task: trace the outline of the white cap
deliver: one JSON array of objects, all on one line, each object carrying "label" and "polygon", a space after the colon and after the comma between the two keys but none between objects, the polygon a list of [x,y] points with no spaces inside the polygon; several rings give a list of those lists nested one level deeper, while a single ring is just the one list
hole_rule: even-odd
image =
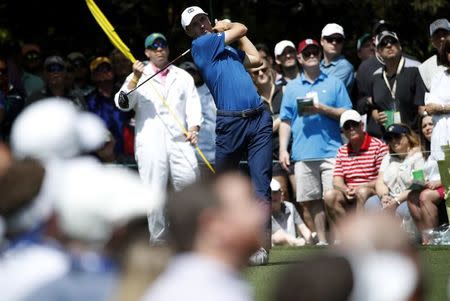
[{"label": "white cap", "polygon": [[361,122],[361,116],[357,111],[353,110],[346,110],[345,112],[341,114],[340,119],[340,127],[342,128],[347,121],[351,120],[357,122]]},{"label": "white cap", "polygon": [[431,23],[429,28],[430,34],[431,37],[438,29],[442,29],[448,31],[450,31],[450,23],[447,19],[443,18],[442,19],[438,19]]},{"label": "white cap", "polygon": [[79,111],[69,100],[64,98],[53,97],[36,102],[28,107],[18,116],[13,125],[11,132],[11,144],[13,155],[17,158],[24,158],[28,157],[37,159],[42,161],[46,161],[50,159],[75,157],[83,152],[90,152],[95,150],[102,146],[108,134],[108,131],[102,120],[97,116],[91,113]]},{"label": "white cap", "polygon": [[274,52],[275,58],[280,55],[281,55],[285,48],[287,47],[291,47],[295,50],[296,47],[295,46],[293,42],[288,40],[283,40],[279,42],[275,45]]},{"label": "white cap", "polygon": [[329,23],[322,29],[321,38],[329,36],[336,34],[339,34],[343,36],[345,38],[344,30],[343,27],[335,23]]},{"label": "white cap", "polygon": [[187,8],[182,12],[181,19],[181,24],[184,30],[186,30],[186,27],[189,26],[192,20],[195,16],[199,14],[203,14],[207,15],[200,7],[196,6],[192,6]]},{"label": "white cap", "polygon": [[110,240],[115,229],[138,217],[146,217],[156,206],[160,206],[161,198],[157,195],[147,186],[142,183],[137,173],[122,167],[110,167],[103,165],[91,158],[76,158],[64,162],[64,169],[61,173],[60,185],[57,199],[55,205],[55,210],[59,226],[63,233],[73,239],[77,239],[85,242],[103,244]]},{"label": "white cap", "polygon": [[270,185],[271,190],[274,191],[279,191],[281,190],[281,186],[279,182],[280,181],[275,180],[277,179],[272,179]]}]

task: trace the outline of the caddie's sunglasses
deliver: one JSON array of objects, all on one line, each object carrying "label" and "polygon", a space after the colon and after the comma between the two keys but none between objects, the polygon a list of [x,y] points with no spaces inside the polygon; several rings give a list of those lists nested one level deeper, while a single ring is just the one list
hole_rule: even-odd
[{"label": "caddie's sunglasses", "polygon": [[394,45],[398,44],[398,40],[394,39],[396,38],[390,37],[388,37],[384,39],[379,43],[378,48],[383,48],[387,46],[388,44],[393,45]]},{"label": "caddie's sunglasses", "polygon": [[155,50],[159,48],[160,48],[164,49],[168,47],[167,42],[166,42],[162,40],[157,40],[147,47],[148,49]]},{"label": "caddie's sunglasses", "polygon": [[335,37],[332,36],[328,37],[324,37],[324,39],[329,43],[331,43],[336,42],[334,43],[339,44],[343,43],[344,39],[343,37]]}]

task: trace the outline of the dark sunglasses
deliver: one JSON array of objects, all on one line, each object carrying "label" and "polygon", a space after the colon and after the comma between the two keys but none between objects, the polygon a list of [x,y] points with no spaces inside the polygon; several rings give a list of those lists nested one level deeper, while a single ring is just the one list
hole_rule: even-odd
[{"label": "dark sunglasses", "polygon": [[398,44],[398,40],[394,39],[396,38],[389,37],[384,39],[379,43],[378,48],[383,48],[387,46],[388,44],[393,45],[394,45]]},{"label": "dark sunglasses", "polygon": [[165,49],[166,47],[167,49],[168,43],[163,40],[157,40],[155,41],[146,48],[150,49],[155,50],[159,48]]},{"label": "dark sunglasses", "polygon": [[25,56],[26,59],[29,60],[36,60],[41,58],[40,54],[38,52],[32,51],[30,52],[28,52]]},{"label": "dark sunglasses", "polygon": [[260,69],[252,72],[253,75],[255,76],[259,75],[259,72],[262,71],[264,73],[266,73],[268,69],[267,67]]},{"label": "dark sunglasses", "polygon": [[331,43],[336,42],[334,43],[339,44],[343,43],[344,39],[343,37],[324,37],[324,39],[329,43]]},{"label": "dark sunglasses", "polygon": [[108,72],[112,71],[112,66],[108,64],[102,64],[97,68],[96,67],[95,72],[104,73],[104,72]]},{"label": "dark sunglasses", "polygon": [[61,72],[65,71],[65,67],[63,65],[57,64],[51,64],[45,67],[46,71],[50,73],[55,72]]},{"label": "dark sunglasses", "polygon": [[311,55],[316,56],[318,56],[320,54],[320,50],[316,47],[310,47],[306,49],[301,53],[303,59],[307,60]]},{"label": "dark sunglasses", "polygon": [[348,121],[344,123],[343,127],[344,131],[345,129],[346,131],[351,129],[352,128],[358,128],[360,124],[359,122],[353,121]]},{"label": "dark sunglasses", "polygon": [[8,69],[6,68],[1,68],[0,71],[0,76],[6,76],[8,71]]}]

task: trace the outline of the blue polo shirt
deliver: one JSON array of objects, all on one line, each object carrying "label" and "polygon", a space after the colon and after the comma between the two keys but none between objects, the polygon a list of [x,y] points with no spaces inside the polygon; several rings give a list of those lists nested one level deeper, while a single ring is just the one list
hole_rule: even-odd
[{"label": "blue polo shirt", "polygon": [[324,60],[321,61],[320,66],[322,72],[328,75],[332,75],[342,80],[349,92],[354,82],[355,75],[354,77],[354,67],[349,61],[345,59],[343,55],[340,55],[333,60],[330,64],[326,65],[325,64]]},{"label": "blue polo shirt", "polygon": [[340,108],[351,109],[352,105],[346,89],[342,81],[332,76],[321,73],[317,79],[312,83],[306,80],[303,73],[299,77],[289,82],[286,87],[284,93],[280,113],[281,120],[290,121],[293,140],[291,155],[294,161],[311,160],[318,160],[328,158],[334,158],[338,149],[342,144],[340,132],[339,121],[322,114],[316,114],[304,116],[299,116],[297,108],[297,97],[305,97],[308,92],[314,91],[318,93],[319,102],[331,107]]},{"label": "blue polo shirt", "polygon": [[225,44],[223,33],[208,33],[193,40],[191,49],[193,59],[210,91],[215,101],[216,106],[218,110],[233,111],[239,111],[258,107],[262,103],[256,89],[250,76],[243,65],[243,61],[245,56],[245,52],[233,48]]}]

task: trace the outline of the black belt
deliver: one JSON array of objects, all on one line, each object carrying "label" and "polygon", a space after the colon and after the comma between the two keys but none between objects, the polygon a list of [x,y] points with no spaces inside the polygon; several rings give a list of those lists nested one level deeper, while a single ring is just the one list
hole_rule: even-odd
[{"label": "black belt", "polygon": [[217,110],[217,116],[221,116],[240,117],[245,118],[257,115],[261,113],[265,108],[264,104],[261,104],[259,107],[251,109],[247,109],[242,111],[229,111]]}]

